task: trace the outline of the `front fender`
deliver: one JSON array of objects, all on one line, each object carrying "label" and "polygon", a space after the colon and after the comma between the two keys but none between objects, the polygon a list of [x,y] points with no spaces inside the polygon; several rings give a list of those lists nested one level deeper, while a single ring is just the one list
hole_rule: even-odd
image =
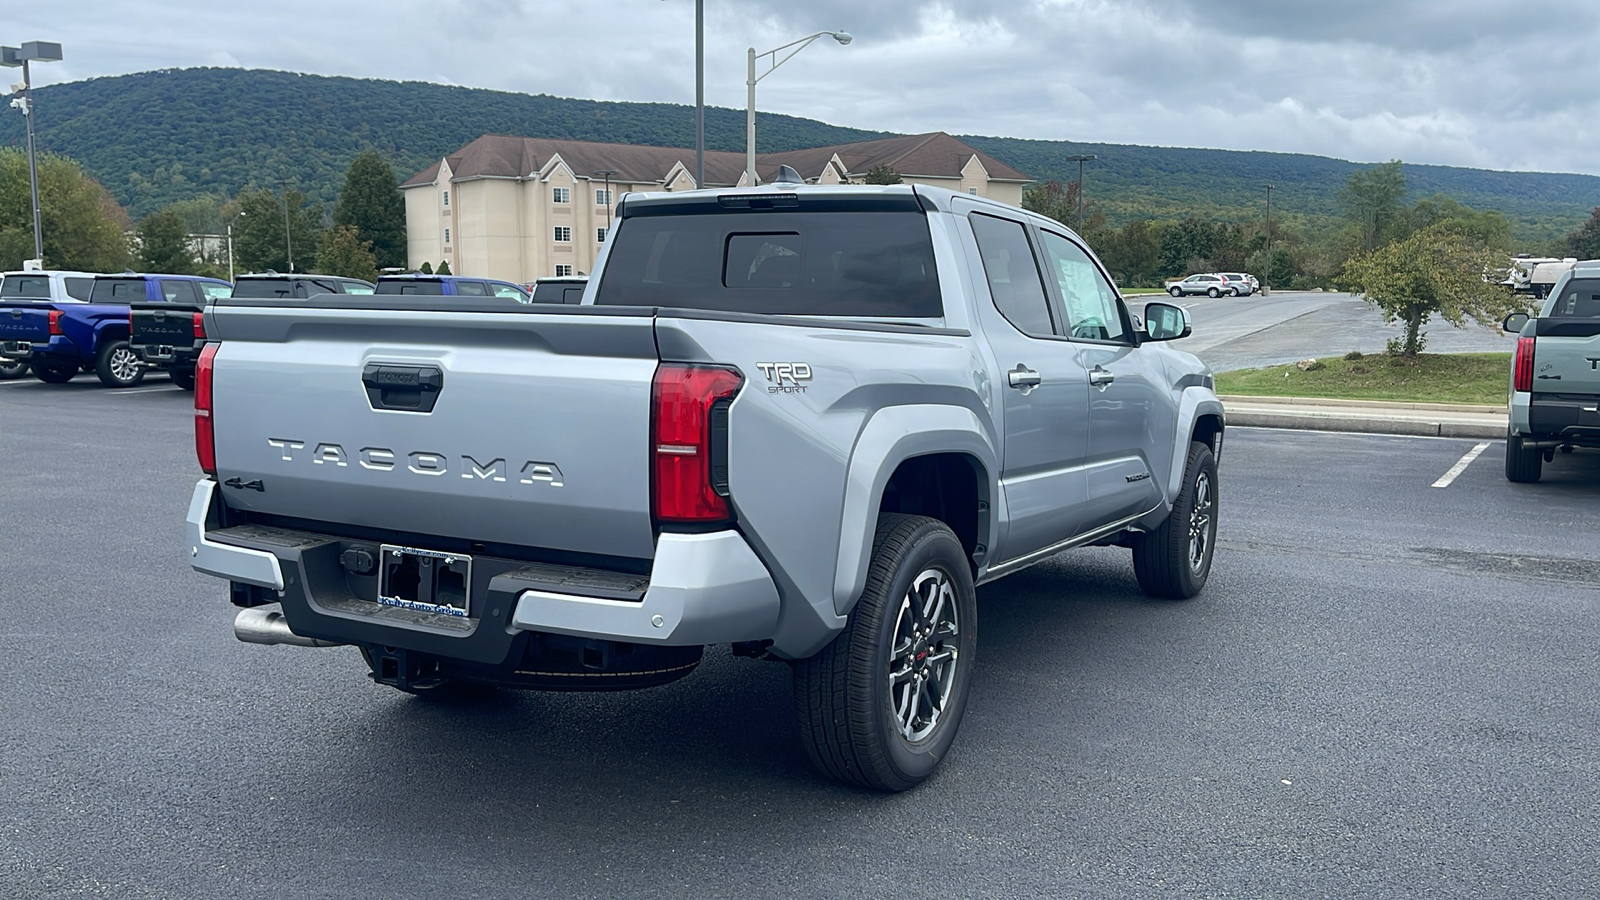
[{"label": "front fender", "polygon": [[[867,420],[852,449],[847,476],[834,583],[834,611],[845,616],[864,591],[880,504],[888,481],[900,464],[910,458],[938,453],[963,453],[977,460],[987,475],[987,483],[980,485],[980,500],[994,506],[999,468],[999,450],[978,416],[964,407],[924,404],[884,407]],[[989,516],[977,541],[987,546],[995,545],[991,535],[994,517]]]},{"label": "front fender", "polygon": [[1225,411],[1223,405],[1212,389],[1200,386],[1191,386],[1185,388],[1180,398],[1174,452],[1172,456],[1172,466],[1166,486],[1165,494],[1169,508],[1175,502],[1183,484],[1189,444],[1192,438],[1196,421],[1202,416],[1213,415],[1225,421]]}]

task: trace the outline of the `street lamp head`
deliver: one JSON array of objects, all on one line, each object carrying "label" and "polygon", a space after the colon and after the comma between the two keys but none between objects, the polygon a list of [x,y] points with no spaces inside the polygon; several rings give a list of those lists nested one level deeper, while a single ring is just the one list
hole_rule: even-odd
[{"label": "street lamp head", "polygon": [[853,39],[853,36],[847,32],[843,31],[830,32],[830,35],[841,45],[849,45]]},{"label": "street lamp head", "polygon": [[0,66],[11,67],[19,67],[24,63],[20,56],[20,48],[14,47],[0,47]]},{"label": "street lamp head", "polygon": [[20,60],[41,62],[50,61],[59,61],[63,59],[61,43],[34,41],[23,43],[17,56]]}]

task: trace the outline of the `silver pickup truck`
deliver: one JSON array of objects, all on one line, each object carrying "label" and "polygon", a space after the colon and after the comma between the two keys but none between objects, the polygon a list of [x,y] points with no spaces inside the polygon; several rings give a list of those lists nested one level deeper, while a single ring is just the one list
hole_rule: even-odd
[{"label": "silver pickup truck", "polygon": [[1140,585],[1151,595],[1182,600],[1200,591],[1212,566],[1224,417],[1209,370],[1194,357],[1161,344],[1191,333],[1186,311],[1161,302],[1132,317],[1098,261],[1066,227],[1010,206],[922,186],[809,186],[780,184],[751,189],[628,195],[579,304],[509,308],[458,297],[322,295],[294,305],[226,298],[208,308],[195,397],[197,451],[203,471],[188,512],[188,551],[194,568],[230,581],[237,637],[248,642],[356,646],[376,681],[415,694],[461,682],[556,690],[598,690],[654,686],[689,674],[709,644],[792,664],[802,734],[811,759],[830,776],[882,790],[905,790],[928,776],[956,737],[976,662],[976,587],[1082,544],[1128,546]]},{"label": "silver pickup truck", "polygon": [[1536,318],[1520,312],[1509,315],[1501,324],[1508,333],[1520,335],[1512,363],[1505,468],[1507,479],[1514,482],[1536,482],[1541,478],[1543,464],[1552,461],[1557,450],[1569,452],[1575,447],[1600,448],[1600,260],[1576,263],[1559,277]]}]

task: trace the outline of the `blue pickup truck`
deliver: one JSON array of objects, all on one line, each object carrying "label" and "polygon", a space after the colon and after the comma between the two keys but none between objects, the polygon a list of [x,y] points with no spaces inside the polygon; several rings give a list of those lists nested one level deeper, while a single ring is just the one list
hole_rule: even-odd
[{"label": "blue pickup truck", "polygon": [[140,383],[147,367],[129,345],[130,303],[201,303],[230,294],[231,286],[227,281],[196,276],[128,273],[96,277],[87,302],[59,302],[45,298],[0,301],[0,358],[28,362],[37,378],[48,383],[65,383],[82,371],[92,369],[105,386],[128,387]]},{"label": "blue pickup truck", "polygon": [[379,276],[376,287],[376,294],[385,295],[459,296],[464,297],[495,297],[514,300],[524,305],[532,302],[530,295],[522,287],[508,282],[491,279],[452,275],[429,275],[414,273]]}]

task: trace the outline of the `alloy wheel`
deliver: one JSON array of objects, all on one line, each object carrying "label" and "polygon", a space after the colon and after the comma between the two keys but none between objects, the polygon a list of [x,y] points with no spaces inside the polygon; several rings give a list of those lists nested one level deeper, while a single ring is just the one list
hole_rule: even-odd
[{"label": "alloy wheel", "polygon": [[1198,573],[1203,569],[1210,543],[1213,502],[1211,480],[1209,472],[1200,472],[1194,484],[1193,503],[1189,518],[1189,563],[1191,570]]},{"label": "alloy wheel", "polygon": [[894,713],[898,730],[907,741],[915,742],[928,736],[937,725],[950,697],[959,661],[956,645],[960,627],[953,579],[942,567],[930,566],[915,577],[900,605],[890,649],[888,686],[890,706]]}]

